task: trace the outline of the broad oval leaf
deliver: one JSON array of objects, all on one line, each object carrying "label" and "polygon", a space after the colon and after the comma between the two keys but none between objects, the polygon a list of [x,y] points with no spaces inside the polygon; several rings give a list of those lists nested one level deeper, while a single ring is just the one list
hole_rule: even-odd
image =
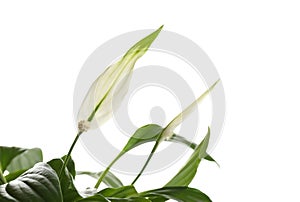
[{"label": "broad oval leaf", "polygon": [[147,191],[140,194],[142,196],[151,198],[156,197],[162,197],[168,199],[172,199],[176,201],[183,202],[212,202],[210,198],[207,195],[200,191],[199,190],[187,187],[164,187],[164,188]]},{"label": "broad oval leaf", "polygon": [[104,123],[112,114],[112,99],[116,99],[116,103],[120,103],[123,97],[126,93],[128,89],[128,84],[135,64],[138,59],[143,56],[162,29],[162,25],[160,28],[135,44],[133,47],[131,47],[121,59],[115,63],[111,65],[94,81],[89,90],[80,108],[77,119],[78,123],[82,121],[90,121],[90,128],[93,129]]},{"label": "broad oval leaf", "polygon": [[206,157],[207,155],[206,151],[207,149],[210,137],[210,130],[208,127],[208,131],[206,136],[203,140],[199,146],[197,146],[190,158],[180,171],[165,185],[165,187],[176,186],[188,186],[193,179],[196,174],[199,165],[202,159]]},{"label": "broad oval leaf", "polygon": [[59,180],[54,170],[48,165],[44,163],[38,163],[32,168],[27,171],[18,178],[6,184],[0,186],[0,202],[22,202],[26,201],[37,202],[63,202],[62,195],[59,184]]}]

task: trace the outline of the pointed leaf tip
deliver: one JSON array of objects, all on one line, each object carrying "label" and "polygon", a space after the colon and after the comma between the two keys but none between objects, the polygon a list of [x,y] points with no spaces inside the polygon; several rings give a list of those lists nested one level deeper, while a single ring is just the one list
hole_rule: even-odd
[{"label": "pointed leaf tip", "polygon": [[163,139],[162,140],[168,139],[172,137],[174,129],[194,111],[198,104],[202,102],[204,98],[208,96],[209,94],[214,88],[220,80],[219,78],[214,84],[209,87],[204,93],[193,102],[180,113],[167,125],[162,134]]}]

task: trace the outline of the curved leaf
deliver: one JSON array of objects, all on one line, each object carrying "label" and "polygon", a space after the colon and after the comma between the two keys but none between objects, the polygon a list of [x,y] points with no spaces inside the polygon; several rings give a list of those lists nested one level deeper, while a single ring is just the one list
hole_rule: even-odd
[{"label": "curved leaf", "polygon": [[15,147],[7,147],[1,146],[0,149],[0,169],[4,172],[7,168],[7,167],[14,158],[19,155],[25,151],[26,151],[26,149]]},{"label": "curved leaf", "polygon": [[[72,159],[70,159],[68,163],[67,167],[62,174],[59,180],[60,181],[60,185],[63,195],[63,197],[64,201],[69,202],[78,200],[82,198],[79,194],[76,188],[73,183],[73,177],[68,168],[70,168],[70,164],[72,164],[74,163]],[[61,169],[63,164],[63,160],[61,159],[54,159],[48,162],[48,164],[54,169],[57,174],[59,173]]]},{"label": "curved leaf", "polygon": [[110,200],[106,199],[106,198],[99,194],[97,194],[97,195],[85,198],[80,199],[75,202],[110,202]]},{"label": "curved leaf", "polygon": [[162,141],[170,139],[173,136],[174,132],[173,132],[176,128],[185,119],[196,109],[197,105],[203,101],[205,97],[207,97],[209,94],[217,84],[220,81],[218,80],[208,89],[199,97],[187,107],[172,120],[163,130],[157,139],[155,144],[152,149],[145,163],[139,173],[133,181],[132,184],[134,184],[139,178],[142,174],[149,163],[159,145]]},{"label": "curved leaf", "polygon": [[208,127],[208,131],[206,136],[199,146],[196,148],[190,158],[185,165],[165,186],[165,187],[176,186],[188,186],[193,179],[196,174],[199,165],[202,159],[202,158],[206,157],[207,153],[206,152],[208,145],[210,137],[210,130]]},{"label": "curved leaf", "polygon": [[152,196],[153,197],[161,197],[169,199],[172,199],[181,202],[212,202],[209,197],[202,192],[196,189],[185,187],[164,187],[164,188],[147,191],[140,194],[141,196],[148,197],[149,197],[151,201]]},{"label": "curved leaf", "polygon": [[[0,178],[0,184],[11,181],[19,176],[23,173],[30,168],[32,168],[36,163],[41,162],[43,161],[43,157],[41,149],[37,148],[29,149],[14,147],[0,147],[0,175],[2,175]],[[4,171],[8,171],[10,173],[4,177],[3,175]]]},{"label": "curved leaf", "polygon": [[133,186],[129,185],[131,186],[125,186],[118,188],[107,188],[100,191],[99,194],[100,194],[106,197],[124,198],[134,197],[138,196],[138,194],[136,190]]},{"label": "curved leaf", "polygon": [[[114,173],[108,172],[105,176],[103,180],[103,181],[108,187],[115,188],[121,187],[123,186],[122,182],[113,174]],[[77,175],[87,175],[96,179],[100,179],[99,178],[102,174],[104,172],[97,172],[99,173],[84,171],[81,171],[77,172]]]},{"label": "curved leaf", "polygon": [[78,201],[101,201],[122,202],[150,202],[152,201],[145,198],[139,196],[136,190],[133,186],[121,186],[123,187],[115,188],[107,188],[103,190],[102,190],[95,195]]},{"label": "curved leaf", "polygon": [[[164,129],[160,126],[156,124],[148,124],[136,130],[136,131],[131,137],[120,153],[118,155],[106,169],[105,171],[101,172],[101,174],[97,183],[94,187],[98,188],[100,184],[116,161],[120,158],[127,152],[138,146],[149,142],[156,141],[160,136],[163,130]],[[193,143],[185,139],[185,138],[174,134],[172,138],[168,139],[167,141],[175,142],[184,144],[193,149],[197,146]]]},{"label": "curved leaf", "polygon": [[148,124],[136,130],[136,131],[128,141],[124,148],[122,150],[124,153],[129,151],[134,148],[140,145],[148,142],[155,141],[159,136],[162,133],[163,129],[162,127],[156,124]]},{"label": "curved leaf", "polygon": [[112,202],[153,202],[153,201],[143,197],[133,197],[131,198],[110,198],[108,199]]},{"label": "curved leaf", "polygon": [[58,178],[54,170],[48,165],[44,163],[38,163],[32,168],[27,171],[18,178],[6,184],[0,186],[0,202],[22,202],[26,201],[37,202],[62,202],[62,194],[60,189],[59,182]]},{"label": "curved leaf", "polygon": [[11,174],[12,173],[22,170],[26,170],[34,166],[36,163],[44,161],[43,160],[42,150],[38,148],[34,148],[32,149],[28,149],[14,158],[7,167],[7,172],[8,170]]}]

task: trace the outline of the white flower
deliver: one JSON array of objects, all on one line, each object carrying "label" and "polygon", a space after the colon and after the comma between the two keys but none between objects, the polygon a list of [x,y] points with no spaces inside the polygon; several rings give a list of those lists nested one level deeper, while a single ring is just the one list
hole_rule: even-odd
[{"label": "white flower", "polygon": [[195,110],[197,106],[205,97],[209,95],[209,94],[213,89],[219,81],[218,79],[214,84],[199,97],[173,119],[164,129],[161,136],[160,141],[160,142],[171,138],[176,127],[185,119]]},{"label": "white flower", "polygon": [[111,117],[113,111],[112,104],[112,100],[115,99],[116,107],[120,104],[128,89],[129,84],[133,69],[136,62],[148,49],[152,43],[156,38],[160,32],[163,26],[161,27],[137,43],[131,48],[127,52],[120,60],[110,66],[94,81],[87,94],[80,108],[77,118],[77,123],[84,123],[81,121],[86,121],[90,122],[90,128],[93,129],[97,128]]}]

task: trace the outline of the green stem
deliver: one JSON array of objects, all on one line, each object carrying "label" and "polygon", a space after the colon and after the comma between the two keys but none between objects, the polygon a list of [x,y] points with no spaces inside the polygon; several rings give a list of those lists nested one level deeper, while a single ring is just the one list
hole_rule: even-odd
[{"label": "green stem", "polygon": [[98,188],[106,175],[109,171],[110,169],[114,164],[118,159],[119,161],[120,156],[121,158],[125,152],[123,151],[121,151],[109,165],[102,173],[99,178],[95,186],[93,187],[97,189],[98,189]]},{"label": "green stem", "polygon": [[135,185],[134,184],[139,178],[142,174],[150,161],[154,154],[157,148],[161,141],[160,142],[161,137],[161,135],[156,142],[148,158],[143,167],[139,173],[131,184],[131,185]]},{"label": "green stem", "polygon": [[61,179],[62,172],[64,171],[71,157],[71,154],[74,148],[74,147],[76,144],[80,136],[83,132],[78,132],[78,133],[75,138],[71,146],[65,159],[62,167],[59,173],[59,179]]},{"label": "green stem", "polygon": [[3,174],[2,169],[0,164],[0,184],[4,184],[7,183],[7,182]]}]

